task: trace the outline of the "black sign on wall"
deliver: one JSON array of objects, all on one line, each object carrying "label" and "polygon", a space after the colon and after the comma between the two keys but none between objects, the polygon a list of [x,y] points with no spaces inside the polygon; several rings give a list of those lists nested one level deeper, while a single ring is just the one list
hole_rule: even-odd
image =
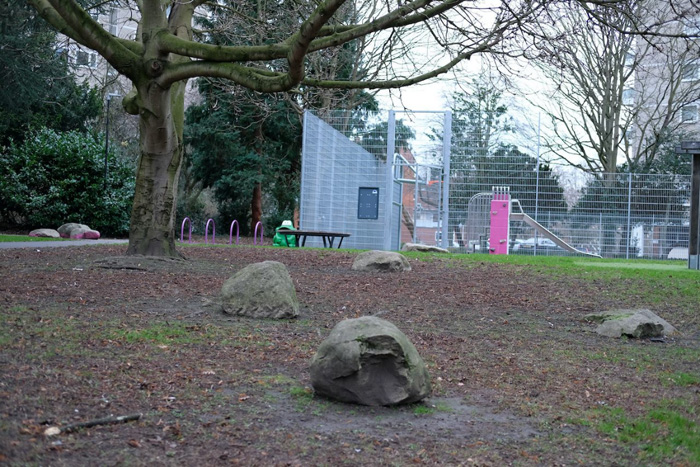
[{"label": "black sign on wall", "polygon": [[359,187],[358,206],[358,219],[378,219],[379,201],[379,188],[375,187]]}]

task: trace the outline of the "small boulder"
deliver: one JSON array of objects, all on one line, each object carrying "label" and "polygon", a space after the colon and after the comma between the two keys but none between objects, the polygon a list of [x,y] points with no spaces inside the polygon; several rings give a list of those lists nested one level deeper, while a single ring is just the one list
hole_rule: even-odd
[{"label": "small boulder", "polygon": [[411,267],[407,259],[401,254],[396,252],[376,250],[360,253],[353,262],[352,269],[359,271],[384,271],[391,272],[410,271]]},{"label": "small boulder", "polygon": [[446,249],[435,246],[413,243],[405,243],[401,249],[403,251],[414,251],[425,252],[444,253],[448,253],[450,252]]},{"label": "small boulder", "polygon": [[94,239],[96,240],[100,238],[100,232],[95,230],[89,230],[84,232],[83,238],[86,239]]},{"label": "small boulder", "polygon": [[58,231],[51,229],[37,229],[30,232],[29,236],[33,237],[54,238],[60,238],[60,235]]},{"label": "small boulder", "polygon": [[414,346],[403,333],[390,322],[374,317],[363,317],[342,321],[335,326],[328,337],[320,346],[312,361],[310,369],[312,385],[317,394],[339,401],[371,406],[384,406],[411,403],[424,399],[431,393],[430,379],[425,364]]},{"label": "small boulder", "polygon": [[225,313],[256,318],[270,318],[283,319],[296,317],[299,313],[299,305],[293,283],[285,265],[275,261],[265,261],[260,263],[251,264],[229,278],[222,287],[222,306]]},{"label": "small boulder", "polygon": [[72,233],[75,230],[79,230],[86,231],[91,230],[89,226],[83,224],[73,223],[67,223],[60,226],[57,230],[61,237],[66,238],[82,238],[81,234],[80,232]]},{"label": "small boulder", "polygon": [[618,338],[624,336],[635,338],[644,338],[661,337],[671,335],[675,333],[676,329],[666,321],[647,309],[622,309],[590,314],[583,317],[589,322],[600,323],[596,329],[596,333],[608,337],[613,337]]}]

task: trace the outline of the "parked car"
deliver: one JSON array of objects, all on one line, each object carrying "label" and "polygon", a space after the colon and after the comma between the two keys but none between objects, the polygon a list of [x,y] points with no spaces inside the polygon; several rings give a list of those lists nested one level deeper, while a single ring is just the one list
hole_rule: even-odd
[{"label": "parked car", "polygon": [[669,251],[668,255],[668,259],[688,260],[689,250],[689,248],[685,247],[674,247]]},{"label": "parked car", "polygon": [[[513,253],[530,253],[534,252],[535,248],[535,238],[530,238],[522,241],[517,241],[513,247]],[[547,238],[543,237],[537,237],[537,252],[558,251],[564,251],[551,240]]]}]

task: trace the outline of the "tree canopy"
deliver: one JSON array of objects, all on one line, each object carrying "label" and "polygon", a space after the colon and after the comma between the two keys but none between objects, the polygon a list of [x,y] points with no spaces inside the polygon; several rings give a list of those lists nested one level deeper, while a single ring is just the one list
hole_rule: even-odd
[{"label": "tree canopy", "polygon": [[102,107],[98,91],[86,85],[77,84],[64,55],[57,49],[56,32],[28,5],[8,0],[0,0],[0,146],[12,139],[20,143],[29,130],[46,127],[61,131],[75,130],[85,131],[90,121],[98,116]]}]

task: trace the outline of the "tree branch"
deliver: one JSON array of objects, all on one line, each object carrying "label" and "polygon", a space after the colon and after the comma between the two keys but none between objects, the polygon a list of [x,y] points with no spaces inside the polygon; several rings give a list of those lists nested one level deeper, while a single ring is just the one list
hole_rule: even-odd
[{"label": "tree branch", "polygon": [[409,78],[398,80],[374,81],[344,81],[330,80],[304,79],[301,84],[322,88],[351,89],[390,89],[404,87],[422,82],[438,76],[445,73],[464,60],[470,59],[473,54],[479,52],[479,50],[473,50],[469,52],[460,54],[455,58],[443,66],[423,74]]},{"label": "tree branch", "polygon": [[[118,70],[128,76],[133,76],[134,70],[129,68],[129,64],[137,57],[131,49],[124,46],[122,42],[110,34],[73,0],[29,0],[34,5],[43,5],[46,13],[54,22],[59,20],[68,26],[62,32],[78,42],[96,51]],[[49,5],[50,10],[46,9]]]}]

